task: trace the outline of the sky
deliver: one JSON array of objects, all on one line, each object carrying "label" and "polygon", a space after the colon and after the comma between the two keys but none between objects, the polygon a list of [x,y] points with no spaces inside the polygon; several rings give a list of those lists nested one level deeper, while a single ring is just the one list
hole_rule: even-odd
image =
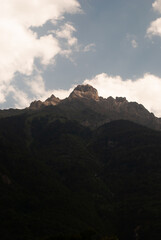
[{"label": "sky", "polygon": [[39,99],[43,101],[52,94],[62,99],[68,96],[75,86],[79,84],[90,84],[98,90],[99,95],[106,98],[110,96],[115,97],[117,96],[126,97],[128,101],[135,101],[143,105],[157,116],[161,118],[161,0],[47,0],[1,0],[0,6],[0,108],[23,108],[28,107],[31,102]]}]

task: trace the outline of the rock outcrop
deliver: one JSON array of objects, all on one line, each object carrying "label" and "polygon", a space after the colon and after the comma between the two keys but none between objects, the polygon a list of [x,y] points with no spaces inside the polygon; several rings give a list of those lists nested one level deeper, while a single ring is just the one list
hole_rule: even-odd
[{"label": "rock outcrop", "polygon": [[75,88],[71,94],[70,93],[69,99],[80,98],[91,99],[97,101],[99,100],[99,98],[97,90],[91,86],[87,84],[88,85],[79,85]]},{"label": "rock outcrop", "polygon": [[58,102],[59,104],[61,100],[60,99],[56,97],[52,94],[50,98],[49,96],[49,98],[44,101],[46,102],[43,102],[43,105],[46,106],[53,105],[54,106],[58,104]]},{"label": "rock outcrop", "polygon": [[52,105],[54,106],[58,104],[61,100],[58,98],[56,98],[52,93],[51,97],[50,97],[43,102],[39,100],[37,101],[35,101],[31,103],[29,108],[33,110],[35,110],[39,109],[43,107]]},{"label": "rock outcrop", "polygon": [[35,110],[40,109],[42,107],[43,103],[43,102],[39,100],[37,102],[36,100],[32,102],[31,103],[29,108]]}]

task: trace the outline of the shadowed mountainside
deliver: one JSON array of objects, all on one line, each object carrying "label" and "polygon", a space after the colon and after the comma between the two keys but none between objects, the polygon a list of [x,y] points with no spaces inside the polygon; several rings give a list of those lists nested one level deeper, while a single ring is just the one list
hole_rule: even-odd
[{"label": "shadowed mountainside", "polygon": [[161,173],[161,133],[128,121],[113,121],[93,130],[81,125],[77,122],[61,119],[52,121],[46,116],[22,114],[22,115],[0,119],[0,189],[1,193],[0,200],[0,230],[2,239],[35,239],[39,240],[64,239],[99,239],[131,240],[158,239],[161,235]]},{"label": "shadowed mountainside", "polygon": [[161,232],[161,132],[152,129],[160,129],[160,120],[146,110],[143,106],[136,103],[130,103],[124,98],[114,98],[110,97],[106,99],[101,98],[92,86],[79,86],[64,100],[60,100],[52,96],[43,103],[38,101],[31,104],[28,109],[20,110],[1,110],[0,127],[0,229],[1,238],[5,240],[36,240],[118,240],[155,240],[160,238]]}]

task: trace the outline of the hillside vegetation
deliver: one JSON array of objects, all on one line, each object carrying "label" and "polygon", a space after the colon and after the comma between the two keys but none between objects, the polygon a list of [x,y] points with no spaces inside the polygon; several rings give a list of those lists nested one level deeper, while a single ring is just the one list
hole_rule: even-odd
[{"label": "hillside vegetation", "polygon": [[92,130],[75,121],[66,119],[62,117],[52,118],[42,110],[33,114],[25,113],[15,116],[0,119],[0,192],[0,231],[1,239],[6,240],[14,239],[19,240],[52,240],[56,239],[121,240],[138,239],[143,240],[160,239],[161,233],[161,133],[125,120],[113,121]]}]

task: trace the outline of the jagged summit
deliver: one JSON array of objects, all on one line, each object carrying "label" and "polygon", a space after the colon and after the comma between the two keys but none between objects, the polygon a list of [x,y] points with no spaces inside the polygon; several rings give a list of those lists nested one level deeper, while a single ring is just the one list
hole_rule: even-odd
[{"label": "jagged summit", "polygon": [[31,109],[35,110],[41,108],[43,106],[43,102],[39,100],[37,102],[36,100],[32,102],[31,103],[29,107],[29,109]]},{"label": "jagged summit", "polygon": [[56,97],[52,94],[49,98],[45,100],[44,104],[47,106],[50,105],[57,105],[61,100],[60,99]]},{"label": "jagged summit", "polygon": [[[91,99],[97,101],[99,100],[99,98],[97,90],[90,85],[88,84],[86,85],[78,85],[69,96],[67,99],[71,100],[72,99],[80,98],[87,99]],[[38,101],[34,101],[31,103],[29,108],[34,110],[39,109],[43,107],[52,105],[54,106],[58,104],[63,101],[56,97],[53,94],[43,102],[39,100]]]},{"label": "jagged summit", "polygon": [[[90,127],[95,128],[104,124],[105,123],[113,121],[122,119],[127,120],[149,127],[157,130],[161,130],[161,119],[157,118],[151,113],[142,105],[135,102],[128,102],[126,98],[122,97],[115,97],[117,98],[109,97],[107,98],[99,97],[96,89],[90,85],[78,85],[73,91],[66,99],[62,100],[52,95],[43,102],[39,100],[40,101],[35,101],[30,104],[29,110],[39,110],[43,109],[43,111],[48,111],[55,116],[55,111],[57,118],[62,117],[72,120],[75,120],[82,124]],[[53,106],[53,108],[45,108],[48,106]]]},{"label": "jagged summit", "polygon": [[52,94],[52,95],[43,102],[39,100],[38,101],[34,101],[31,103],[29,108],[34,110],[39,109],[43,107],[51,105],[55,106],[56,105],[61,101],[60,99],[56,97]]},{"label": "jagged summit", "polygon": [[99,100],[98,91],[90,85],[88,84],[86,85],[78,85],[73,91],[70,95],[69,97],[70,99],[73,98],[81,98],[92,99],[96,101],[98,101]]}]

